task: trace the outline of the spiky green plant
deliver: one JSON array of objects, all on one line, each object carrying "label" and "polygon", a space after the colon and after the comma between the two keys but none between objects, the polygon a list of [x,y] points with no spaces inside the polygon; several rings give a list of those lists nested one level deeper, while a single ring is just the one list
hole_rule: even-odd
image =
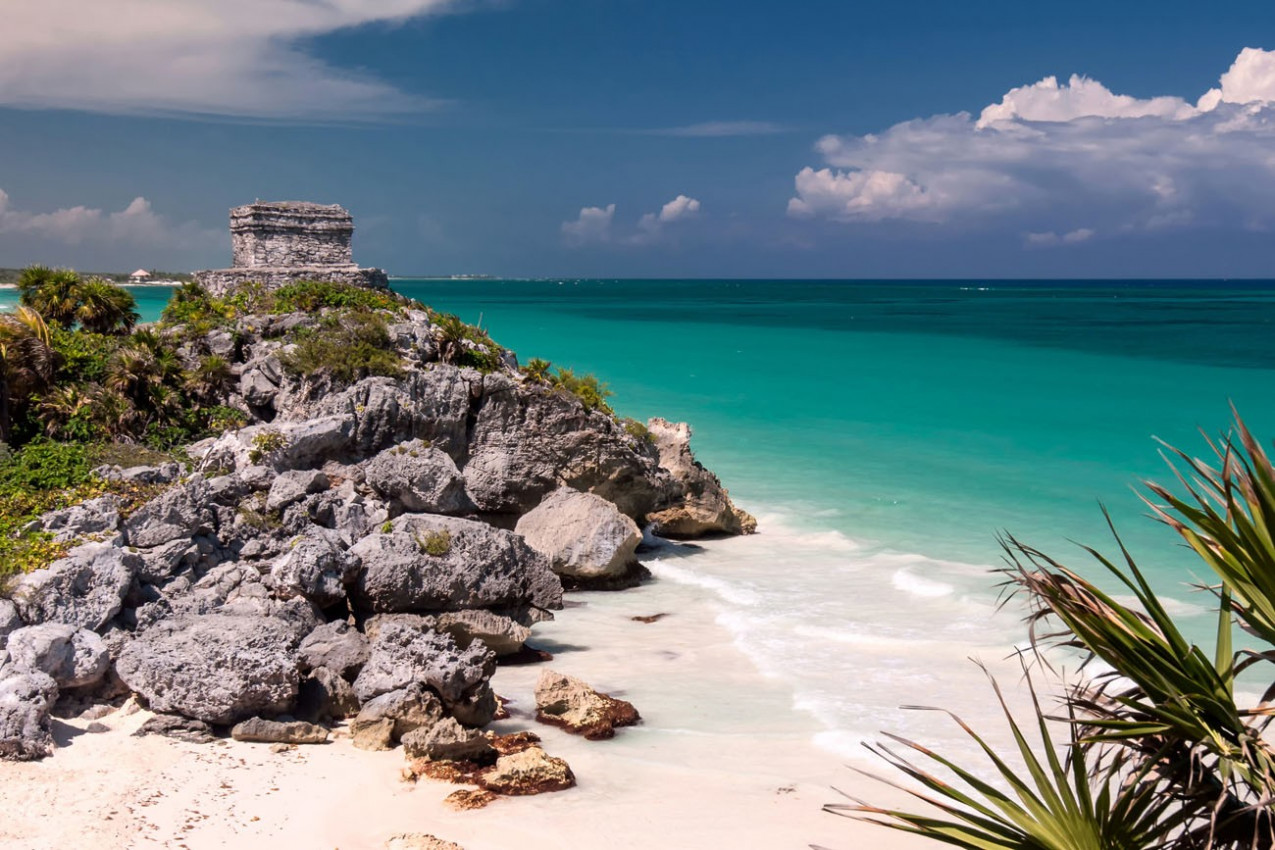
[{"label": "spiky green plant", "polygon": [[[1212,653],[1183,636],[1117,534],[1119,563],[1088,547],[1082,547],[1133,596],[1135,604],[1127,606],[1060,562],[1009,536],[1004,540],[1010,584],[1029,601],[1032,644],[1043,661],[1061,646],[1103,663],[1109,671],[1084,678],[1062,697],[1069,734],[1063,761],[1057,758],[1044,719],[1040,720],[1044,758],[1037,756],[1016,727],[1012,727],[1028,777],[1009,767],[975,736],[1019,801],[1014,804],[1001,788],[981,781],[966,769],[908,742],[904,742],[953,771],[970,789],[960,790],[878,747],[878,754],[933,792],[923,799],[950,818],[883,810],[863,803],[832,808],[839,813],[866,818],[971,850],[995,848],[1117,848],[1121,850],[1265,850],[1275,846],[1275,750],[1267,736],[1275,684],[1253,705],[1241,705],[1236,699],[1236,677],[1246,671],[1271,683],[1275,646],[1275,468],[1237,413],[1231,435],[1208,444],[1216,459],[1210,464],[1169,447],[1168,461],[1181,489],[1149,483],[1147,502],[1156,517],[1177,532],[1215,574],[1216,638]],[[1118,836],[1106,833],[1118,804],[1126,806],[1119,820],[1140,827]],[[1237,648],[1232,637],[1236,623],[1261,645]],[[1149,818],[1165,829],[1143,828]],[[1086,800],[1104,805],[1074,805]]]}]

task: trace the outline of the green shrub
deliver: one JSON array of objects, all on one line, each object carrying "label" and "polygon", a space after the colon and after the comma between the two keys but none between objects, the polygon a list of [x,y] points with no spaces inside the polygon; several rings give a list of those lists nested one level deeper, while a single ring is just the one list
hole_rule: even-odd
[{"label": "green shrub", "polygon": [[552,365],[549,361],[539,358],[531,358],[522,368],[523,374],[530,380],[536,383],[545,384],[550,382]]},{"label": "green shrub", "polygon": [[288,441],[284,435],[273,429],[260,432],[252,439],[252,446],[249,451],[249,460],[254,464],[258,464],[268,459],[275,453],[287,447]]},{"label": "green shrub", "polygon": [[407,299],[392,292],[370,289],[349,284],[317,281],[302,281],[285,285],[269,293],[261,302],[268,308],[263,311],[278,314],[296,312],[316,312],[325,308],[369,310],[397,310],[408,303]]},{"label": "green shrub", "polygon": [[294,350],[281,355],[280,360],[283,366],[294,374],[313,377],[327,377],[339,383],[350,383],[368,376],[400,377],[402,373],[402,361],[392,345],[385,319],[380,315],[372,313],[349,313],[328,317],[316,328],[302,328],[293,336],[296,346]]},{"label": "green shrub", "polygon": [[382,524],[380,528],[381,533],[386,534],[390,534],[393,530],[393,526],[392,521],[388,520]]},{"label": "green shrub", "polygon": [[417,538],[418,545],[425,554],[434,557],[441,557],[450,553],[452,540],[450,530],[442,530],[426,532],[423,536]]},{"label": "green shrub", "polygon": [[56,383],[74,382],[79,383],[100,383],[105,380],[109,360],[122,343],[119,335],[106,335],[81,330],[71,331],[56,327],[50,329],[50,346],[58,354],[58,366],[54,379]]},{"label": "green shrub", "polygon": [[605,400],[613,395],[607,385],[601,382],[592,374],[578,376],[570,369],[560,368],[552,379],[553,386],[574,396],[581,401],[586,410],[603,412],[613,416],[614,412]]},{"label": "green shrub", "polygon": [[501,367],[501,349],[483,329],[464,323],[460,318],[452,314],[432,313],[431,318],[434,325],[434,336],[439,345],[439,356],[443,362],[460,366],[469,366],[485,373],[495,371]]},{"label": "green shrub", "polygon": [[80,444],[54,442],[43,438],[29,443],[10,457],[0,470],[0,492],[19,491],[69,490],[89,481],[92,462],[86,447]]},{"label": "green shrub", "polygon": [[214,328],[228,324],[235,312],[225,300],[214,297],[197,283],[187,283],[176,290],[161,314],[161,325],[185,325],[192,334],[201,335]]},{"label": "green shrub", "polygon": [[626,433],[637,440],[653,444],[654,440],[647,426],[638,420],[631,418],[623,418],[621,423]]}]

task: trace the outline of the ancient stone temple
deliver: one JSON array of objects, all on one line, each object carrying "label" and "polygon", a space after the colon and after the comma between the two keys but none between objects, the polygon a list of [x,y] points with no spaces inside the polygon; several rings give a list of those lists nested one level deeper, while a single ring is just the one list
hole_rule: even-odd
[{"label": "ancient stone temple", "polygon": [[327,205],[305,202],[256,202],[230,210],[233,268],[195,273],[197,281],[214,294],[220,294],[239,283],[251,281],[274,287],[301,280],[332,281],[382,289],[388,286],[386,273],[382,269],[358,267],[352,260],[351,241],[354,228],[351,215],[339,205]]}]

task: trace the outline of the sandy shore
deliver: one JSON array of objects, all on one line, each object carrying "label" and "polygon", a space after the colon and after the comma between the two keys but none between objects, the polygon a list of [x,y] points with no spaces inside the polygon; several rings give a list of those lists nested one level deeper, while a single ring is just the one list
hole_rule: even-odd
[{"label": "sandy shore", "polygon": [[[524,798],[502,798],[481,811],[455,812],[441,802],[456,786],[425,780],[415,785],[401,781],[402,751],[364,752],[341,736],[331,743],[274,754],[269,746],[225,741],[203,746],[131,734],[148,714],[118,712],[97,721],[109,731],[88,733],[88,720],[58,721],[59,751],[42,763],[0,765],[0,846],[36,850],[85,846],[132,848],[328,848],[374,850],[398,832],[426,832],[458,843],[468,850],[555,850],[567,846],[691,848],[919,847],[932,845],[821,812],[822,804],[839,800],[833,786],[883,802],[898,796],[847,769],[840,759],[811,745],[814,722],[792,710],[790,694],[759,675],[701,603],[667,582],[658,582],[620,594],[577,594],[555,623],[538,625],[534,642],[556,654],[549,666],[634,701],[644,716],[643,725],[621,731],[613,741],[588,742],[531,720],[532,692],[541,665],[502,668],[494,679],[497,691],[511,700],[512,718],[494,725],[500,731],[535,729],[548,751],[569,761],[580,784],[567,792]],[[635,612],[667,615],[654,624],[634,623]]]}]

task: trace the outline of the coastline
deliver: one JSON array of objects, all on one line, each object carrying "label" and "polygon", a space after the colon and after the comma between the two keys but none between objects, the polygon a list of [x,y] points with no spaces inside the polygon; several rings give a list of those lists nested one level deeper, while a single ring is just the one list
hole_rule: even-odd
[{"label": "coastline", "polygon": [[[483,811],[454,812],[441,801],[458,786],[423,779],[414,785],[401,781],[402,750],[371,752],[354,749],[348,738],[274,754],[268,745],[230,741],[198,746],[156,736],[130,737],[149,713],[115,713],[98,721],[111,731],[87,734],[88,720],[58,721],[59,750],[45,762],[11,765],[0,774],[0,792],[16,816],[0,829],[0,843],[38,850],[65,847],[89,837],[102,846],[210,848],[288,846],[378,850],[389,837],[404,832],[427,832],[471,850],[552,850],[577,843],[629,848],[739,846],[804,848],[810,844],[907,848],[926,846],[916,839],[821,812],[821,805],[841,799],[834,788],[882,802],[901,795],[848,769],[840,758],[814,746],[817,721],[794,709],[789,689],[760,673],[701,599],[670,580],[657,580],[627,591],[576,593],[555,621],[537,626],[531,643],[555,654],[550,663],[500,667],[492,683],[510,701],[511,718],[492,725],[497,732],[534,730],[550,753],[568,760],[579,786],[566,792],[526,798],[501,798]],[[644,721],[607,741],[591,742],[535,722],[532,689],[542,668],[576,675],[637,705]],[[654,624],[634,622],[632,616],[666,614]],[[750,693],[746,704],[732,704],[726,694]]]}]

